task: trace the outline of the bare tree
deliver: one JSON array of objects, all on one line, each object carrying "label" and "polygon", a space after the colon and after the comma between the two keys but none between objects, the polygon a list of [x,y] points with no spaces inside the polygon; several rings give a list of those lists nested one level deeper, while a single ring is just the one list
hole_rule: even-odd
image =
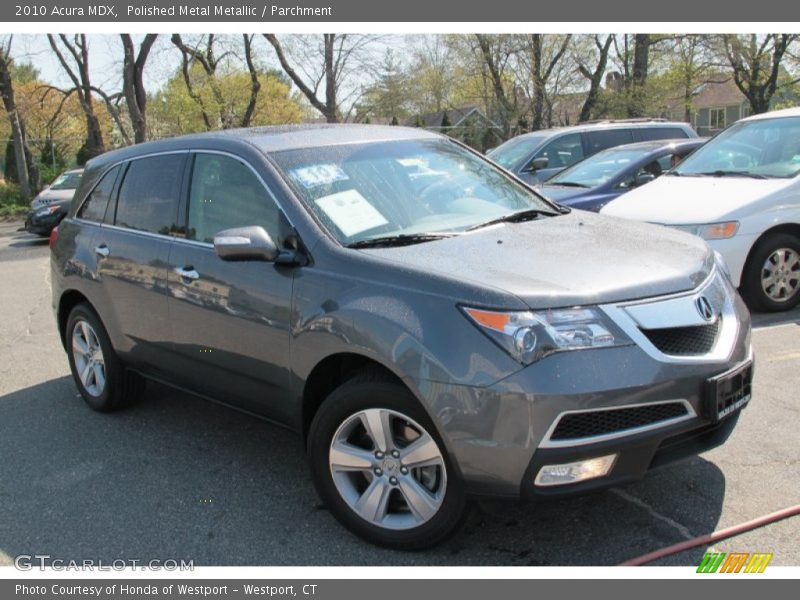
[{"label": "bare tree", "polygon": [[[779,80],[781,73],[782,62],[789,49],[800,37],[795,34],[770,34],[764,35],[748,34],[746,35],[722,35],[722,42],[725,55],[732,70],[735,84],[748,100],[754,114],[768,111],[773,97],[782,84]],[[789,79],[782,85],[793,85],[800,82],[800,78]]]},{"label": "bare tree", "polygon": [[355,102],[355,98],[360,92],[357,88],[347,85],[349,79],[358,72],[362,76],[371,73],[374,69],[367,59],[367,49],[378,38],[368,35],[336,34],[293,36],[294,56],[287,49],[286,44],[281,42],[275,34],[263,34],[265,38],[273,47],[282,69],[312,106],[322,114],[329,124],[347,120]]},{"label": "bare tree", "polygon": [[38,169],[27,144],[24,121],[19,114],[16,103],[11,70],[13,61],[10,53],[13,36],[9,36],[5,44],[0,45],[0,92],[10,125],[18,180],[23,197],[30,198],[39,186],[39,176]]},{"label": "bare tree", "polygon": [[129,34],[120,34],[124,52],[123,71],[123,92],[134,135],[135,144],[146,141],[146,112],[147,94],[143,81],[144,68],[151,49],[157,38],[157,34],[146,34],[139,47],[138,53],[136,52],[132,38]]},{"label": "bare tree", "polygon": [[[216,37],[213,33],[205,36],[203,49],[200,42],[195,46],[187,45],[180,34],[173,34],[170,41],[182,52],[182,72],[188,94],[200,108],[203,120],[207,130],[214,129],[218,125],[225,129],[233,126],[233,122],[224,109],[225,105],[223,94],[216,83],[216,77],[217,69],[223,59],[227,56],[228,52],[224,51],[218,56],[215,51],[215,43]],[[217,107],[217,115],[212,117],[210,109],[200,93],[196,90],[192,79],[191,68],[193,64],[199,64],[206,76]]]},{"label": "bare tree", "polygon": [[243,39],[245,60],[250,78],[250,92],[248,104],[238,126],[245,127],[249,127],[256,109],[258,97],[261,88],[261,84],[259,80],[259,74],[253,59],[252,46],[254,35],[243,34]]},{"label": "bare tree", "polygon": [[103,153],[105,149],[100,123],[94,106],[93,95],[94,89],[92,85],[89,70],[89,49],[86,34],[74,34],[72,41],[64,34],[59,34],[58,38],[71,57],[71,61],[67,59],[59,46],[59,42],[54,35],[48,34],[48,40],[62,67],[69,77],[73,84],[73,88],[77,96],[86,120],[86,139],[84,156],[88,159]]},{"label": "bare tree", "polygon": [[601,35],[593,35],[593,41],[596,48],[594,67],[590,69],[587,64],[588,60],[582,60],[578,59],[578,69],[582,76],[588,80],[590,86],[580,112],[579,118],[579,122],[587,121],[591,118],[598,101],[604,76],[607,68],[609,54],[611,46],[614,40],[614,35],[609,34],[605,36],[605,40],[601,42]]},{"label": "bare tree", "polygon": [[531,129],[538,130],[550,125],[551,118],[548,110],[552,103],[548,88],[553,87],[553,80],[557,70],[566,54],[572,39],[572,35],[560,35],[528,34],[525,39],[524,64],[530,76],[532,90],[530,95],[531,101]]},{"label": "bare tree", "polygon": [[514,82],[511,83],[511,90],[507,91],[509,84],[508,75],[509,67],[512,57],[517,53],[517,49],[511,42],[511,37],[482,34],[475,34],[479,52],[489,81],[497,109],[497,113],[502,125],[504,138],[509,136],[517,114],[518,105]]}]

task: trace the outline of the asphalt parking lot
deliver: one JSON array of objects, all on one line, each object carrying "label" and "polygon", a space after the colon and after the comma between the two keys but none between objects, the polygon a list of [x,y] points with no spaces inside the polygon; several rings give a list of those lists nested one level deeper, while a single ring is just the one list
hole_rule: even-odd
[{"label": "asphalt parking lot", "polygon": [[[190,559],[201,565],[612,565],[658,548],[738,523],[800,502],[800,334],[800,310],[776,316],[755,315],[754,341],[757,363],[754,397],[727,445],[692,459],[660,469],[640,483],[576,499],[541,505],[481,504],[473,510],[463,530],[440,548],[416,554],[376,549],[349,534],[321,507],[307,473],[301,443],[294,435],[248,416],[151,383],[144,401],[131,409],[110,415],[94,413],[85,406],[70,378],[66,356],[60,346],[50,305],[48,242],[16,231],[19,223],[0,224],[0,563],[8,566],[18,554],[44,554],[63,559]],[[800,517],[715,544],[715,551],[773,552],[772,565],[800,565]],[[703,547],[668,558],[656,564],[696,565],[707,549]]]}]

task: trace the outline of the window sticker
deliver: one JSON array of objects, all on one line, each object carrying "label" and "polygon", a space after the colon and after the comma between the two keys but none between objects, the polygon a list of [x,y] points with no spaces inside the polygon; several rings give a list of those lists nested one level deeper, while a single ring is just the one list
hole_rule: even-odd
[{"label": "window sticker", "polygon": [[354,235],[388,223],[384,216],[376,209],[355,189],[351,189],[319,198],[315,202],[342,232],[345,236],[350,237]]},{"label": "window sticker", "polygon": [[307,167],[298,168],[291,171],[292,175],[307,189],[309,189],[323,185],[328,185],[340,181],[344,181],[349,179],[346,173],[336,164],[320,164]]}]

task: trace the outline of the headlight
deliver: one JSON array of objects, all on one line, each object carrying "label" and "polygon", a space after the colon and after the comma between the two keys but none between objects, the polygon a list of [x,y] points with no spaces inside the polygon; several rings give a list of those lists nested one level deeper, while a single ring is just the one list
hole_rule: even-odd
[{"label": "headlight", "polygon": [[61,208],[57,205],[51,205],[42,208],[38,210],[35,214],[36,216],[41,217],[53,214]]},{"label": "headlight", "polygon": [[727,239],[733,237],[738,230],[739,225],[739,221],[730,221],[710,224],[674,225],[672,228],[696,235],[706,240]]},{"label": "headlight", "polygon": [[562,351],[629,345],[633,342],[597,308],[575,308],[540,311],[503,312],[464,307],[464,312],[475,325],[496,343],[518,361],[526,365],[552,353]]}]

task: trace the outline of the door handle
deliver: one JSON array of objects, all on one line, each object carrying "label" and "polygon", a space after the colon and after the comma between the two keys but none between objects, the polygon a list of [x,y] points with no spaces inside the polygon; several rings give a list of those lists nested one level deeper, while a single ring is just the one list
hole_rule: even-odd
[{"label": "door handle", "polygon": [[174,269],[175,274],[176,273],[186,282],[185,280],[197,280],[200,276],[198,272],[191,266],[187,266],[182,268],[179,267]]},{"label": "door handle", "polygon": [[96,247],[95,248],[95,253],[99,256],[103,258],[108,257],[110,253],[110,249],[104,244],[102,244]]}]

